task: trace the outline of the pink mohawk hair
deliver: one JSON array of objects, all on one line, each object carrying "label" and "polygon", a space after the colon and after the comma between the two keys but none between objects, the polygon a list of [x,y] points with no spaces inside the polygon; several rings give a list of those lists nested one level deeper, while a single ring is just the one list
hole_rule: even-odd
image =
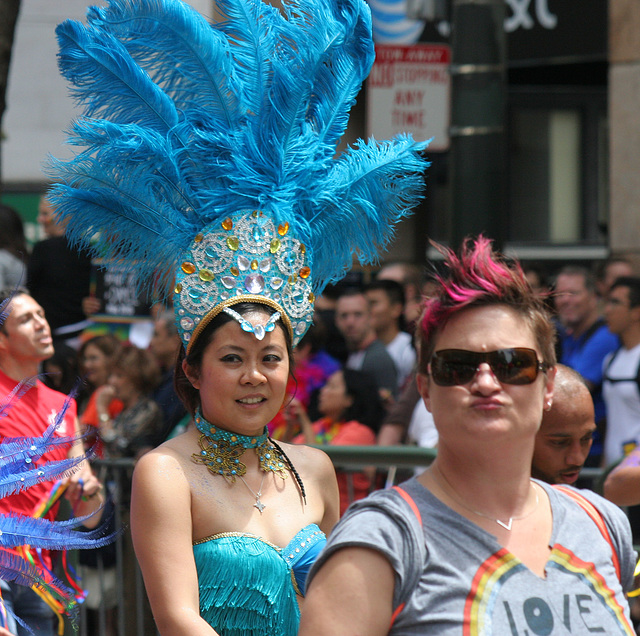
[{"label": "pink mohawk hair", "polygon": [[484,305],[505,304],[528,316],[541,311],[548,320],[548,315],[541,302],[534,295],[518,262],[514,260],[507,261],[504,257],[493,250],[492,241],[481,235],[474,240],[468,238],[463,243],[458,256],[449,248],[432,242],[433,246],[445,257],[446,273],[434,275],[438,286],[433,295],[426,300],[423,314],[420,323],[420,349],[422,353],[420,367],[424,371],[433,351],[433,336],[448,321],[451,316],[468,307]]}]

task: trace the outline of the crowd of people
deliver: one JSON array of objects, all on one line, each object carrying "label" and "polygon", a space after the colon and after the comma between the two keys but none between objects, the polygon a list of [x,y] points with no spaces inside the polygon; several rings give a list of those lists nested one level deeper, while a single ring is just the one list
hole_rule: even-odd
[{"label": "crowd of people", "polygon": [[[337,285],[319,301],[313,325],[293,350],[286,338],[281,348],[292,353],[293,371],[285,377],[284,396],[267,422],[270,439],[292,445],[379,445],[410,444],[437,449],[437,460],[422,479],[422,485],[455,512],[496,533],[486,515],[464,503],[479,500],[474,493],[466,498],[464,484],[484,479],[476,475],[458,476],[461,450],[447,450],[443,429],[423,383],[430,353],[444,347],[426,341],[419,311],[426,301],[428,310],[441,285],[438,273],[428,275],[425,267],[397,262],[361,278],[369,283]],[[544,353],[542,364],[556,369],[552,401],[545,403],[529,469],[536,483],[581,485],[601,491],[628,512],[634,539],[640,535],[638,479],[640,423],[640,282],[630,261],[614,257],[595,270],[571,264],[545,277],[540,267],[523,267],[532,294],[549,313],[556,339],[529,348],[553,348],[553,357]],[[13,290],[19,300],[34,305],[33,345],[46,344],[46,353],[32,358],[45,386],[64,394],[76,390],[77,416],[86,448],[95,448],[99,457],[139,459],[173,437],[177,453],[190,458],[180,433],[198,436],[193,421],[201,415],[201,397],[180,398],[175,383],[176,360],[183,346],[172,308],[160,305],[154,311],[146,348],[130,342],[121,329],[96,331],[90,315],[67,310],[70,298],[50,292],[41,297],[20,224],[7,219],[7,228],[17,228],[5,263],[15,265],[14,271],[5,270],[6,298]],[[291,537],[302,527],[327,534],[351,505],[384,486],[384,477],[369,470],[337,472],[337,500],[328,500],[311,516],[292,523]],[[138,472],[138,500],[145,513],[133,516],[133,532],[148,537],[161,512],[148,507],[158,483],[153,462],[166,462],[166,452],[155,451]],[[347,593],[336,581],[352,585],[340,561],[352,558],[349,551],[335,548],[341,559],[329,558],[333,549],[325,551],[330,567],[321,570],[318,600],[313,596],[304,633],[313,633],[315,606],[335,603],[325,593]],[[311,457],[286,448],[293,465],[304,464],[298,473],[308,495],[317,486]],[[48,242],[65,237],[43,196],[39,218]],[[386,563],[364,561],[358,567],[359,575],[370,570],[378,586],[398,557],[384,551]],[[369,509],[355,506],[338,528],[336,546],[344,534],[348,545],[361,545],[348,520]],[[513,499],[526,514],[544,493],[536,485]],[[138,542],[138,554],[148,579],[155,579],[156,565],[145,544]],[[579,478],[584,465],[602,468],[607,478],[599,484]],[[267,489],[263,478],[244,482],[258,505]],[[59,325],[73,324],[75,328],[53,330],[49,341],[44,324],[51,310]],[[12,374],[14,353],[10,364],[0,350],[0,370],[13,380],[24,379]],[[475,351],[479,345],[453,339],[445,349]],[[164,606],[164,587],[148,586],[151,599]],[[542,554],[519,555],[534,571],[542,562]],[[503,526],[503,516],[510,526],[522,517],[505,513],[492,521]],[[84,569],[88,586],[95,588],[95,571]],[[376,604],[387,612],[398,605],[394,591],[393,602]],[[327,466],[319,462],[320,481],[328,483]],[[3,206],[4,219],[19,218],[14,209]],[[432,514],[426,501],[417,504],[422,513]],[[190,354],[193,375],[203,373]],[[90,259],[75,255],[73,268]],[[261,315],[260,308],[248,307],[249,315]],[[461,332],[483,333],[479,325]],[[286,533],[271,537],[278,546]],[[349,625],[344,616],[336,616],[337,623]],[[448,467],[447,451],[457,460]],[[378,614],[369,614],[377,625],[382,619]],[[81,294],[73,302],[83,310]],[[62,243],[68,254],[77,249]],[[502,350],[496,342],[486,349]],[[237,321],[223,322],[230,330]],[[519,479],[512,475],[507,480],[516,484]],[[500,448],[494,439],[491,453]],[[483,364],[469,360],[473,369]],[[160,625],[165,619],[156,611]]]},{"label": "crowd of people", "polygon": [[[383,602],[385,590],[392,590],[394,563],[426,558],[420,554],[398,555],[392,545],[374,554],[367,548],[355,574],[349,570],[369,539],[355,537],[354,526],[378,529],[381,522],[367,506],[370,501],[396,518],[398,502],[380,504],[366,497],[384,484],[372,471],[337,473],[337,484],[326,463],[305,451],[299,456],[295,446],[416,444],[437,449],[437,460],[416,484],[407,486],[410,498],[423,497],[426,489],[435,499],[417,502],[420,515],[437,516],[445,526],[454,522],[447,515],[462,515],[495,537],[510,536],[504,545],[538,576],[549,554],[531,545],[520,554],[517,546],[532,535],[527,529],[520,540],[513,531],[521,519],[549,534],[557,503],[543,484],[598,486],[579,477],[583,465],[607,468],[601,488],[608,499],[632,511],[640,502],[637,416],[640,412],[640,281],[629,262],[616,259],[603,264],[599,277],[584,267],[565,267],[546,282],[528,283],[532,298],[549,317],[545,338],[539,341],[540,324],[531,323],[534,341],[508,336],[526,330],[500,299],[460,312],[461,327],[454,329],[457,319],[449,316],[435,344],[425,334],[425,323],[443,285],[431,276],[413,289],[416,266],[404,265],[405,276],[396,280],[384,278],[393,268],[382,268],[366,286],[337,288],[334,300],[324,299],[322,316],[316,312],[314,325],[294,349],[285,337],[276,357],[296,359],[292,373],[280,373],[283,395],[271,401],[273,414],[265,417],[271,438],[286,446],[287,462],[298,467],[287,515],[293,524],[270,538],[278,546],[302,528],[333,537],[318,568],[318,582],[301,633],[321,633],[329,623],[325,611],[319,623],[315,609],[334,605],[353,586],[385,613],[349,612],[349,616],[371,616],[371,624],[352,625],[343,614],[331,617],[331,633],[345,633],[384,624],[396,608],[407,602],[398,588]],[[30,346],[43,348],[40,356],[19,346],[10,321],[2,328],[13,347],[5,356],[0,341],[0,372],[18,381],[12,366],[25,355],[32,361],[31,376],[41,371],[43,384],[64,394],[76,387],[77,414],[86,448],[95,446],[99,457],[144,460],[136,472],[138,513],[133,516],[133,534],[146,537],[137,544],[138,556],[148,579],[162,581],[155,570],[168,566],[154,557],[153,530],[158,527],[163,542],[169,531],[164,511],[151,505],[170,484],[160,484],[156,476],[180,456],[180,471],[193,471],[191,453],[201,417],[224,427],[224,415],[233,421],[232,409],[218,398],[207,408],[208,396],[220,393],[217,367],[204,373],[205,357],[218,329],[225,333],[239,325],[231,316],[214,322],[202,345],[176,366],[179,352],[184,352],[172,310],[158,310],[146,350],[110,333],[95,335],[90,328],[70,338],[50,336],[45,313],[27,288],[15,287],[14,320],[25,303],[33,316]],[[500,375],[502,351],[540,351],[539,371],[549,379],[554,368],[553,389],[544,388],[541,410],[522,410],[517,417],[535,433],[529,471],[501,475],[465,474],[460,465],[482,465],[480,439],[473,436],[473,459],[465,460],[464,432],[451,432],[439,419],[456,419],[452,387],[478,381],[495,385],[488,395],[513,383]],[[260,459],[241,479],[260,509],[271,484],[260,477]],[[479,492],[482,482],[499,480],[513,485],[514,493],[499,492],[503,506],[476,504],[492,498]],[[500,437],[492,437],[486,452],[489,457],[511,455],[521,471],[523,458],[515,456],[517,436],[505,436],[505,453],[500,452]],[[304,486],[304,494],[326,502],[296,521],[294,501]],[[272,315],[251,305],[235,305],[237,313],[266,324]],[[160,583],[147,587],[154,606],[170,606],[164,594],[176,594]],[[254,358],[263,355],[264,343],[248,336],[243,350],[258,345]],[[421,574],[395,570],[402,580],[421,581]],[[417,301],[427,308],[422,318],[409,312]],[[172,581],[186,577],[178,556]],[[548,496],[554,513],[535,511]],[[608,267],[616,267],[621,275],[605,284]],[[157,625],[176,620],[155,610]],[[448,539],[460,547],[472,539],[468,536]],[[377,582],[375,591],[350,575]],[[273,487],[283,493],[277,471],[273,471]],[[223,352],[233,338],[230,334],[218,344]],[[522,452],[530,448],[531,433],[526,433]],[[205,493],[199,493],[204,509],[211,505]],[[537,480],[524,488],[524,473]],[[415,609],[401,614],[420,621]],[[209,377],[215,378],[216,389],[205,387]],[[179,487],[168,468],[167,477],[174,488]],[[634,538],[640,529],[630,514]],[[468,483],[477,484],[478,492],[466,492]],[[517,343],[528,347],[510,350],[504,346]],[[255,536],[263,536],[266,529],[256,526]],[[429,376],[436,385],[428,389],[424,383]],[[331,533],[334,523],[345,515],[345,520]],[[203,560],[214,558],[203,546]],[[229,490],[229,507],[238,495]],[[358,551],[343,550],[341,540]],[[518,364],[531,364],[525,356]],[[437,507],[444,502],[446,515]],[[486,364],[490,375],[480,372]]]}]

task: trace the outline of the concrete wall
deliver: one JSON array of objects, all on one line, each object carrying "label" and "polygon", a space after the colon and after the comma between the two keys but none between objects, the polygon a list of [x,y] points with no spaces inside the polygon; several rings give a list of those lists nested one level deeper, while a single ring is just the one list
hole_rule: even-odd
[{"label": "concrete wall", "polygon": [[[65,147],[63,130],[67,128],[76,111],[69,96],[66,83],[58,72],[56,56],[58,49],[54,31],[56,25],[66,19],[83,19],[87,6],[107,4],[99,0],[22,0],[12,57],[7,97],[8,107],[3,120],[3,132],[6,136],[1,146],[4,185],[45,182],[41,170],[42,163],[48,153],[61,157],[69,157],[69,149]],[[211,14],[212,0],[191,0],[191,4],[204,14]]]},{"label": "concrete wall", "polygon": [[609,58],[610,62],[609,77],[610,172],[610,248],[613,253],[626,253],[632,255],[640,255],[640,37],[640,3],[636,0],[609,0]]}]

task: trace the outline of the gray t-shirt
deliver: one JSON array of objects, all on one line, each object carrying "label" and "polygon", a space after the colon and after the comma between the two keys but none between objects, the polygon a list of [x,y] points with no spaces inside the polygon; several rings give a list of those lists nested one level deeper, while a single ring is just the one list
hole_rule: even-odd
[{"label": "gray t-shirt", "polygon": [[24,284],[25,276],[25,267],[24,263],[11,253],[4,249],[0,249],[0,289],[10,288],[14,288],[20,285]]},{"label": "gray t-shirt", "polygon": [[619,580],[613,564],[611,547],[592,518],[566,494],[544,483],[537,482],[549,495],[553,514],[552,549],[546,568],[546,578],[540,578],[497,542],[495,537],[456,513],[435,497],[413,478],[401,486],[416,504],[422,519],[422,526],[408,503],[394,490],[379,491],[352,505],[330,535],[327,545],[310,572],[307,585],[328,557],[342,547],[355,546],[372,548],[384,554],[396,571],[393,610],[404,604],[388,634],[396,636],[413,635],[544,636],[595,634],[634,634],[624,593],[632,588],[635,559],[628,519],[619,508],[590,491],[578,491],[595,506],[604,518],[620,563],[621,575]]},{"label": "gray t-shirt", "polygon": [[357,370],[367,373],[373,377],[379,389],[386,389],[396,396],[398,387],[397,376],[397,371],[393,360],[380,340],[375,340],[363,351],[351,353],[347,360],[346,367],[350,369]]}]

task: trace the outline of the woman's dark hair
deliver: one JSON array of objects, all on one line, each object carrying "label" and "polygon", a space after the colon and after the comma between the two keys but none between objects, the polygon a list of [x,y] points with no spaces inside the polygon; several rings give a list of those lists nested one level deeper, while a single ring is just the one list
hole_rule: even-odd
[{"label": "woman's dark hair", "polygon": [[[54,345],[54,355],[43,362],[43,369],[44,373],[42,380],[45,385],[63,393],[68,394],[78,385],[78,355],[75,349],[61,342],[56,342]],[[60,369],[60,371],[51,371],[52,365]]]},{"label": "woman's dark hair", "polygon": [[27,260],[28,252],[24,234],[24,226],[21,218],[15,209],[5,204],[0,203],[0,249],[5,249],[13,255],[24,262]]},{"label": "woman's dark hair", "polygon": [[319,313],[315,311],[313,319],[313,323],[298,343],[296,348],[302,348],[308,344],[310,347],[310,351],[312,355],[324,348],[327,341],[327,329],[323,320]]},{"label": "woman's dark hair", "polygon": [[357,421],[369,427],[375,432],[379,430],[384,413],[384,408],[381,400],[376,382],[371,375],[360,371],[349,369],[343,369],[343,374],[347,395],[352,398],[352,403],[345,411],[342,417],[343,421]]},{"label": "woman's dark hair", "polygon": [[[184,346],[182,346],[176,362],[174,378],[174,384],[176,393],[192,416],[200,405],[200,398],[199,391],[193,387],[183,371],[182,364],[185,359],[188,365],[197,372],[201,369],[204,352],[211,341],[215,332],[224,325],[236,319],[222,311],[209,323],[192,345],[189,354],[186,354]],[[242,316],[252,312],[261,312],[271,316],[276,311],[266,304],[243,302],[233,305],[233,309]],[[289,332],[280,318],[276,324],[284,333],[288,356],[290,373],[293,369],[292,341]]]},{"label": "woman's dark hair", "polygon": [[147,350],[141,349],[132,345],[122,347],[113,360],[113,369],[117,370],[127,377],[135,387],[139,391],[144,395],[148,395],[159,385],[161,378],[161,372],[158,364],[154,356]]},{"label": "woman's dark hair", "polygon": [[111,334],[102,335],[96,336],[84,342],[79,349],[79,357],[82,359],[88,346],[90,345],[98,348],[107,358],[113,358],[117,352],[122,348],[122,342],[117,337]]}]

